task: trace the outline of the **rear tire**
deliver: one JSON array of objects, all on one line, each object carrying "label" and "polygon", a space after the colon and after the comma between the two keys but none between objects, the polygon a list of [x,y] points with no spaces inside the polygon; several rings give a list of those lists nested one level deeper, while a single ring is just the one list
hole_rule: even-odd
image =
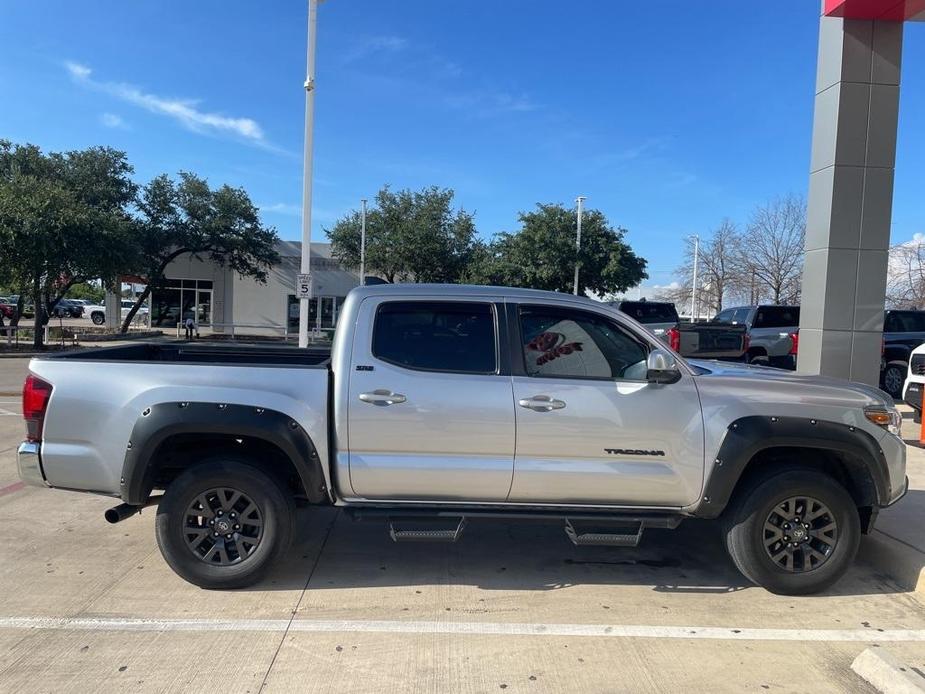
[{"label": "rear tire", "polygon": [[[724,517],[727,550],[738,569],[746,578],[774,593],[789,595],[811,594],[824,590],[841,578],[854,561],[860,541],[860,523],[858,511],[848,492],[830,476],[811,470],[792,469],[756,479],[740,492]],[[796,523],[786,515],[792,515],[802,522]],[[784,540],[800,540],[790,543]]]},{"label": "rear tire", "polygon": [[102,325],[105,321],[105,315],[99,312],[95,312],[91,314],[91,320],[96,326]]},{"label": "rear tire", "polygon": [[155,527],[158,546],[166,562],[182,579],[201,587],[211,589],[229,589],[249,586],[261,580],[275,561],[288,550],[293,534],[295,507],[293,496],[285,492],[278,481],[245,460],[222,457],[209,460],[188,469],[170,483],[158,508]]},{"label": "rear tire", "polygon": [[748,356],[748,363],[753,365],[762,366],[770,366],[770,361],[769,357],[765,354],[759,353],[755,353]]}]

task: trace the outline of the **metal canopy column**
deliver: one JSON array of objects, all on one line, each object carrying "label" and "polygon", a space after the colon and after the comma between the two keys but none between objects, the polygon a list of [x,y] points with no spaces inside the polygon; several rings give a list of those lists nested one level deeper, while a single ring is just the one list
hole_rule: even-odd
[{"label": "metal canopy column", "polygon": [[[893,190],[903,27],[902,21],[848,18],[823,14],[820,24],[819,56],[805,247],[798,367],[803,373],[816,373],[874,384],[878,384]],[[828,14],[850,14],[852,2],[825,0]]]}]

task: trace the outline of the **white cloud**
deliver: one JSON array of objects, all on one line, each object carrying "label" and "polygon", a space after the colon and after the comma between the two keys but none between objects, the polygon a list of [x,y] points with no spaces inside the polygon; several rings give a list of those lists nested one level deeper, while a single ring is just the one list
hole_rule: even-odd
[{"label": "white cloud", "polygon": [[393,53],[404,50],[408,44],[405,38],[391,35],[365,37],[357,41],[341,55],[344,63],[349,63],[357,61],[378,53]]},{"label": "white cloud", "polygon": [[100,121],[105,127],[117,129],[127,129],[128,126],[121,116],[107,112],[100,115]]},{"label": "white cloud", "polygon": [[92,72],[92,70],[88,67],[78,63],[67,61],[69,62],[65,62],[65,67],[74,79],[88,79]]},{"label": "white cloud", "polygon": [[153,113],[171,118],[195,133],[227,134],[239,137],[251,143],[264,146],[268,145],[261,127],[254,119],[243,117],[231,117],[216,113],[203,111],[197,107],[198,101],[194,100],[165,97],[146,92],[132,84],[100,81],[91,78],[92,70],[87,66],[73,62],[65,62],[65,68],[77,83],[106,93],[120,100],[142,108]]},{"label": "white cloud", "polygon": [[451,108],[467,111],[474,115],[484,117],[507,113],[521,113],[534,111],[539,107],[525,95],[491,91],[473,91],[465,93],[448,95],[443,102]]}]

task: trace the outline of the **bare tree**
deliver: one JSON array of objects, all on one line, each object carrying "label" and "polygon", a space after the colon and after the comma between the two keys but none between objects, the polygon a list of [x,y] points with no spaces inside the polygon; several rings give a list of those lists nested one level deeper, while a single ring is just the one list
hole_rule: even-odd
[{"label": "bare tree", "polygon": [[776,199],[755,209],[745,232],[741,237],[737,265],[745,290],[750,292],[756,301],[766,297],[774,303],[796,303],[800,299],[806,220],[806,205],[804,199],[793,195]]},{"label": "bare tree", "polygon": [[894,308],[921,309],[925,304],[925,237],[917,235],[911,241],[893,246],[889,252],[889,262],[887,284],[887,303]]},{"label": "bare tree", "polygon": [[[742,294],[742,281],[738,259],[740,242],[736,224],[725,218],[718,228],[710,232],[709,236],[702,237],[699,244],[697,282],[697,302],[701,313],[705,307],[714,314],[719,312],[730,296]],[[689,307],[693,280],[694,258],[694,241],[689,238],[686,242],[684,261],[675,273],[678,286],[666,291],[664,295],[684,307]]]}]

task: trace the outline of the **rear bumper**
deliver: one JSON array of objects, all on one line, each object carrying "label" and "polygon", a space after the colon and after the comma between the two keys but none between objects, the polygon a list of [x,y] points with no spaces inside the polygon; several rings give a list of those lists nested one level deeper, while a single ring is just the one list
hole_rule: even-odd
[{"label": "rear bumper", "polygon": [[28,485],[46,487],[50,486],[45,478],[41,464],[41,444],[32,442],[22,442],[18,448],[17,453],[17,461],[19,473],[21,480]]}]

